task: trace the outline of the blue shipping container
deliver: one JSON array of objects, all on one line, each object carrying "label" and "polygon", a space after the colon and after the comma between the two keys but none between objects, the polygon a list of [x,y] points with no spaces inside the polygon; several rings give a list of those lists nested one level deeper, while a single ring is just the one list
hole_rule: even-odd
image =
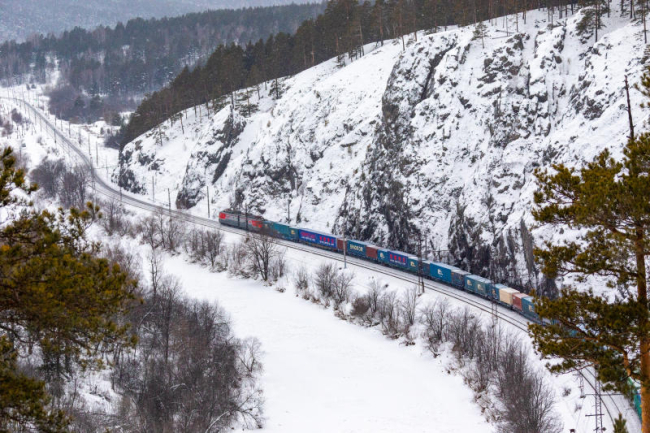
[{"label": "blue shipping container", "polygon": [[366,257],[366,244],[358,241],[348,240],[347,243],[347,253],[351,255],[363,257]]},{"label": "blue shipping container", "polygon": [[416,274],[419,272],[419,261],[417,257],[409,257],[408,260],[408,270]]},{"label": "blue shipping container", "polygon": [[442,281],[448,284],[452,284],[452,269],[457,269],[454,267],[446,264],[435,262],[436,263],[431,263],[430,268],[430,273],[431,277],[437,280]]},{"label": "blue shipping container", "polygon": [[484,296],[488,296],[488,289],[492,282],[485,278],[479,276],[473,275],[465,275],[465,290]]},{"label": "blue shipping container", "polygon": [[492,284],[489,287],[488,296],[491,300],[492,299],[499,302],[500,298],[499,292],[500,288],[506,287],[508,287],[502,284]]},{"label": "blue shipping container", "polygon": [[453,285],[459,288],[464,289],[465,285],[465,276],[466,276],[470,274],[469,272],[458,269],[452,269],[451,273],[452,279],[452,285]]},{"label": "blue shipping container", "polygon": [[406,269],[407,267],[408,269],[408,258],[404,253],[400,253],[392,251],[388,251],[388,253],[389,263],[394,266]]},{"label": "blue shipping container", "polygon": [[266,228],[270,230],[272,234],[276,236],[287,240],[296,241],[298,240],[298,230],[287,225],[275,222],[267,221],[264,223]]},{"label": "blue shipping container", "polygon": [[337,245],[337,238],[332,235],[299,229],[299,239],[304,242],[315,245],[323,247],[332,249],[336,249]]},{"label": "blue shipping container", "polygon": [[378,261],[385,264],[390,264],[389,257],[389,251],[384,249],[378,249]]},{"label": "blue shipping container", "polygon": [[526,296],[528,297],[522,298],[522,308],[524,315],[532,319],[537,320],[539,319],[539,317],[535,311],[534,298],[530,296]]}]

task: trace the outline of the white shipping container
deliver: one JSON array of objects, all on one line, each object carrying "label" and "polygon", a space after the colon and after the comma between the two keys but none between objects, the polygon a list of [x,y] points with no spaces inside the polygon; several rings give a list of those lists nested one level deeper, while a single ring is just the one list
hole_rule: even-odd
[{"label": "white shipping container", "polygon": [[509,305],[512,305],[512,299],[513,295],[519,293],[519,291],[511,288],[500,288],[499,291],[499,295],[500,301]]}]

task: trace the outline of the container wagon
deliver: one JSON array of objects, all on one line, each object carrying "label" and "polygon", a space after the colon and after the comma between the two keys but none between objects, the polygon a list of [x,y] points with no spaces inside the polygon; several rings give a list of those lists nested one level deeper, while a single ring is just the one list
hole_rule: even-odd
[{"label": "container wagon", "polygon": [[367,243],[354,240],[347,240],[346,244],[347,250],[347,254],[365,259],[376,262],[378,258],[378,248],[375,246]]},{"label": "container wagon", "polygon": [[359,257],[366,258],[367,254],[367,244],[363,242],[352,240],[347,240],[347,254]]},{"label": "container wagon", "polygon": [[499,284],[495,286],[500,286],[498,291],[499,297],[499,302],[512,308],[513,299],[513,295],[520,292],[504,285]]},{"label": "container wagon", "polygon": [[523,307],[522,302],[523,298],[528,297],[528,295],[523,293],[517,293],[512,295],[512,307],[517,311],[523,313]]},{"label": "container wagon", "polygon": [[535,310],[535,305],[533,296],[527,296],[522,298],[522,302],[523,314],[527,317],[535,321],[539,321],[539,317]]},{"label": "container wagon", "polygon": [[264,226],[267,231],[271,236],[288,240],[296,242],[298,241],[298,230],[294,228],[287,225],[270,221],[265,221]]},{"label": "container wagon", "polygon": [[418,257],[410,256],[408,258],[408,271],[413,273],[415,274],[419,274],[420,268],[420,261]]},{"label": "container wagon", "polygon": [[435,262],[430,264],[430,276],[435,280],[441,281],[448,284],[452,285],[452,270],[458,270],[454,267],[443,263]]},{"label": "container wagon", "polygon": [[486,297],[488,296],[488,290],[492,283],[491,281],[485,278],[478,276],[469,274],[465,276],[465,289],[470,292]]},{"label": "container wagon", "polygon": [[314,231],[302,229],[298,229],[298,233],[299,241],[308,244],[327,249],[334,250],[338,250],[338,240],[336,236],[330,234],[322,233]]},{"label": "container wagon", "polygon": [[387,251],[387,255],[388,263],[391,266],[407,270],[409,269],[409,256],[404,253],[400,252],[392,251]]},{"label": "container wagon", "polygon": [[465,285],[465,277],[470,274],[469,272],[456,268],[455,268],[451,270],[451,274],[452,280],[451,284],[456,287],[462,289],[464,289]]}]

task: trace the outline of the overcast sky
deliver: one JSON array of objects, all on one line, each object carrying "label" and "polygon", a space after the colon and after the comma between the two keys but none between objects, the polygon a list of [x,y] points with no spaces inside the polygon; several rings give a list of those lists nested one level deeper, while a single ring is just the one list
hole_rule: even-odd
[{"label": "overcast sky", "polygon": [[100,25],[113,25],[120,21],[124,22],[131,18],[140,17],[148,18],[155,17],[172,16],[211,9],[236,8],[251,6],[265,6],[282,4],[315,2],[312,0],[0,0],[0,41],[11,39],[21,40],[34,33],[56,33],[78,26],[90,28]]}]

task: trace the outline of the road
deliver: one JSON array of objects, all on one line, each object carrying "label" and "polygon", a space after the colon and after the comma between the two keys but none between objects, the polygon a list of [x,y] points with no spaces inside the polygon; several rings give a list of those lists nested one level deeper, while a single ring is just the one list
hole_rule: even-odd
[{"label": "road", "polygon": [[[232,233],[239,236],[245,236],[246,232],[232,228],[221,226],[218,221],[194,215],[187,211],[178,210],[155,204],[117,189],[99,176],[90,159],[76,144],[61,131],[40,111],[24,99],[9,96],[0,98],[12,100],[25,110],[30,111],[33,117],[39,119],[56,141],[68,154],[77,158],[90,169],[94,183],[96,192],[110,199],[120,200],[123,205],[150,212],[164,212],[182,221],[205,227]],[[500,320],[523,331],[527,330],[528,320],[509,309],[494,304],[487,300],[433,281],[425,281],[425,288],[464,303],[474,308],[489,314],[496,314]],[[601,400],[605,416],[612,422],[621,412],[627,420],[628,429],[632,432],[641,430],[641,424],[629,401],[621,395],[603,395]],[[417,284],[417,277],[397,270],[348,256],[347,264],[402,280],[411,284]],[[279,241],[283,246],[315,255],[339,261],[344,261],[340,254],[286,241]],[[585,394],[595,394],[596,382],[594,372],[588,369],[580,373],[585,380]]]}]

